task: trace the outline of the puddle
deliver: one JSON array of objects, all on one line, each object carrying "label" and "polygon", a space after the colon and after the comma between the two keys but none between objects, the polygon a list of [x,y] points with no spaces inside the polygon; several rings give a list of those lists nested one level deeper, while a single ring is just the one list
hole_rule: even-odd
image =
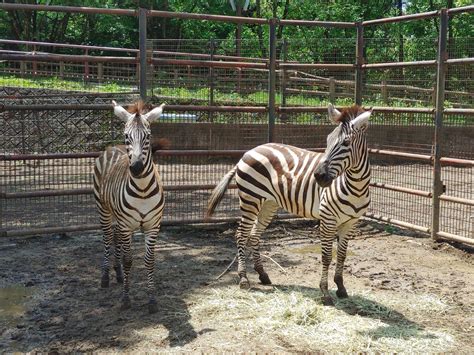
[{"label": "puddle", "polygon": [[[303,254],[308,254],[312,253],[317,254],[321,254],[321,244],[312,244],[303,247],[290,249],[292,253]],[[334,258],[337,254],[337,249],[333,247],[332,253]],[[349,256],[354,255],[354,253],[350,251],[350,248],[345,255]]]},{"label": "puddle", "polygon": [[32,287],[26,287],[22,285],[15,285],[3,288],[0,288],[0,328],[7,327],[11,327],[15,326],[19,318],[25,313],[26,309],[25,305],[34,291]]}]

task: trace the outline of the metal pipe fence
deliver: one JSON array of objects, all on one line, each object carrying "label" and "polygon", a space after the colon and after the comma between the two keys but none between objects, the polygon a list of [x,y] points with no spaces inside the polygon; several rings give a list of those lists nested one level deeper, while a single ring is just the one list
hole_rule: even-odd
[{"label": "metal pipe fence", "polygon": [[[344,22],[266,19],[141,10],[74,8],[59,6],[0,4],[0,10],[30,10],[139,16],[140,44],[138,49],[53,44],[46,42],[18,41],[16,45],[29,46],[23,51],[0,49],[0,74],[20,77],[18,83],[4,79],[6,84],[0,92],[0,129],[3,138],[0,147],[0,234],[10,236],[98,229],[97,216],[91,192],[91,168],[98,151],[108,145],[121,142],[121,124],[111,115],[110,98],[128,104],[140,96],[152,103],[167,102],[163,118],[153,126],[153,137],[170,139],[172,149],[154,152],[165,186],[167,205],[165,215],[165,224],[204,222],[204,210],[212,188],[246,150],[269,141],[282,142],[323,152],[327,134],[333,129],[326,118],[326,104],[330,101],[342,106],[354,102],[374,107],[369,143],[373,170],[372,192],[373,200],[367,217],[429,234],[433,237],[474,244],[474,223],[465,222],[474,220],[474,117],[472,77],[474,58],[456,56],[472,39],[448,42],[446,30],[450,17],[474,11],[474,6],[356,23]],[[151,17],[167,17],[188,20],[220,21],[269,27],[267,41],[259,57],[254,53],[262,44],[251,40],[241,40],[237,54],[234,40],[151,40],[146,36],[146,20]],[[367,26],[400,26],[407,21],[421,21],[439,17],[441,31],[438,39],[412,39],[406,43],[407,52],[415,44],[426,43],[427,52],[410,54],[409,60],[394,57],[391,41],[363,37]],[[341,50],[321,53],[308,51],[318,47],[318,39],[302,42],[276,38],[276,25],[335,28],[343,28],[353,32],[353,38],[333,38],[334,47]],[[213,222],[234,220],[238,217],[236,186],[232,186]],[[22,80],[37,82],[52,74],[63,79],[73,79],[81,83],[67,90],[51,90],[47,83],[38,87],[22,87]],[[383,62],[370,61],[374,52],[384,53]],[[55,48],[63,53],[36,52],[39,47]],[[0,45],[13,45],[11,40],[0,40]],[[121,83],[110,88],[105,86],[108,82]],[[100,52],[118,54],[104,56]]]}]

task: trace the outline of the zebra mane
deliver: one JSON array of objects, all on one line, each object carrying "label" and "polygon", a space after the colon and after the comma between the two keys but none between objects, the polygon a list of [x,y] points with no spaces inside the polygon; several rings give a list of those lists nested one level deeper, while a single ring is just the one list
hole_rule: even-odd
[{"label": "zebra mane", "polygon": [[127,111],[132,114],[137,114],[141,115],[149,111],[149,105],[145,104],[143,100],[139,100],[132,104],[127,107]]},{"label": "zebra mane", "polygon": [[353,106],[342,109],[341,114],[337,117],[336,121],[344,123],[349,122],[365,111],[361,106],[357,105],[353,105]]}]

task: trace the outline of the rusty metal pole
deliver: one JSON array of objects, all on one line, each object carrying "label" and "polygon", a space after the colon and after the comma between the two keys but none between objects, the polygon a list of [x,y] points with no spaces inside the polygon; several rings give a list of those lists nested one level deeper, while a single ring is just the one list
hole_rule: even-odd
[{"label": "rusty metal pole", "polygon": [[362,105],[363,76],[363,70],[362,66],[364,63],[363,53],[364,47],[364,35],[363,26],[361,22],[356,23],[357,28],[356,57],[355,83],[355,103],[358,105]]},{"label": "rusty metal pole", "polygon": [[[286,70],[284,69],[280,69],[280,90],[281,102],[281,106],[284,107],[286,106],[286,84],[286,78],[287,80],[286,74]],[[281,60],[283,63],[287,61],[287,39],[285,38],[284,37],[281,49]]]},{"label": "rusty metal pole", "polygon": [[441,178],[442,137],[444,103],[445,95],[445,89],[446,71],[447,67],[446,60],[448,59],[447,44],[448,25],[449,19],[447,9],[440,10],[440,25],[438,45],[437,62],[436,103],[435,113],[434,150],[433,168],[432,221],[431,235],[434,240],[438,239],[437,233],[440,231],[440,196],[443,192],[443,184]]},{"label": "rusty metal pole", "polygon": [[276,99],[275,101],[276,87],[276,29],[277,21],[276,17],[269,20],[269,51],[268,92],[268,142],[274,142],[275,118],[276,111],[275,109]]},{"label": "rusty metal pole", "polygon": [[[209,106],[214,106],[214,85],[215,87],[214,78],[214,68],[209,66]],[[209,44],[210,46],[210,61],[214,61],[215,49],[215,40],[211,39]],[[209,111],[209,122],[213,122],[213,118],[214,114],[212,111]]]},{"label": "rusty metal pole", "polygon": [[145,102],[147,94],[147,61],[146,46],[147,34],[147,10],[143,8],[139,8],[139,44],[140,68],[139,85],[140,97]]}]

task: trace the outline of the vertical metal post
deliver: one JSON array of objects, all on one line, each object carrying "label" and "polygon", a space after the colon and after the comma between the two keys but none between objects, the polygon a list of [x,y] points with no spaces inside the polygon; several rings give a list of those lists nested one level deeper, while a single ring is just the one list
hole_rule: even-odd
[{"label": "vertical metal post", "polygon": [[143,8],[139,8],[139,48],[140,70],[139,85],[140,97],[145,102],[147,94],[147,75],[146,71],[147,63],[146,47],[147,33],[147,10]]},{"label": "vertical metal post", "polygon": [[[284,69],[280,69],[280,87],[281,105],[282,107],[286,106],[286,70]],[[286,62],[287,60],[287,39],[285,38],[284,37],[281,49],[281,58],[282,62]]]},{"label": "vertical metal post", "polygon": [[268,142],[274,142],[275,117],[275,109],[276,77],[276,29],[277,19],[272,17],[269,21],[269,51],[268,84]]},{"label": "vertical metal post", "polygon": [[357,31],[356,54],[356,60],[355,83],[355,103],[360,106],[362,103],[363,77],[363,72],[362,65],[364,61],[363,55],[364,45],[364,33],[362,23],[358,21],[357,26]]},{"label": "vertical metal post", "polygon": [[[211,65],[211,67],[209,67],[209,106],[214,106],[214,69]],[[209,51],[210,49],[210,61],[214,61],[215,49],[215,43],[214,39],[211,39],[209,44],[210,46]],[[211,109],[209,112],[209,121],[213,123],[213,112]]]},{"label": "vertical metal post", "polygon": [[435,112],[434,150],[433,169],[432,220],[431,236],[434,240],[438,239],[437,234],[440,228],[440,201],[439,197],[443,192],[443,186],[441,178],[441,166],[440,159],[442,156],[442,142],[443,114],[444,106],[446,72],[447,66],[446,61],[448,56],[447,47],[448,21],[449,23],[448,13],[446,9],[440,10],[440,19],[437,61],[436,103]]},{"label": "vertical metal post", "polygon": [[[84,65],[84,81],[88,81],[90,73],[89,63],[87,62],[85,62]],[[88,56],[88,49],[85,49],[84,51],[84,55],[87,56]]]}]

